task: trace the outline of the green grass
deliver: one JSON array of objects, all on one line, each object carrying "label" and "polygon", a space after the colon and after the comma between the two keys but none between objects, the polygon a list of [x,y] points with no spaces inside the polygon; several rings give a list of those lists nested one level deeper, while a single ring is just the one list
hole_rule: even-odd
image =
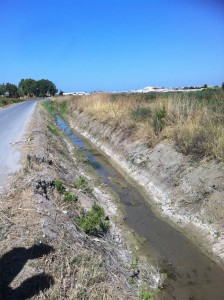
[{"label": "green grass", "polygon": [[44,101],[42,104],[43,107],[52,115],[54,115],[55,110],[54,105],[55,104],[51,101]]},{"label": "green grass", "polygon": [[59,131],[58,127],[54,126],[53,124],[49,122],[47,126],[47,127],[50,131],[52,134],[57,135],[58,135],[58,131]]}]

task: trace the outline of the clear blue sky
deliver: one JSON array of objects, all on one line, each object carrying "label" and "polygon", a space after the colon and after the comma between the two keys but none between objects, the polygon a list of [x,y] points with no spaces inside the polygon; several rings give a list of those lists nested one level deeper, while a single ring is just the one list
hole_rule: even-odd
[{"label": "clear blue sky", "polygon": [[224,0],[0,0],[0,83],[9,82],[17,84],[23,78],[48,79],[54,82],[60,90],[66,91],[123,90],[141,88],[147,86],[179,86],[208,84],[209,85],[220,85],[224,80]]}]

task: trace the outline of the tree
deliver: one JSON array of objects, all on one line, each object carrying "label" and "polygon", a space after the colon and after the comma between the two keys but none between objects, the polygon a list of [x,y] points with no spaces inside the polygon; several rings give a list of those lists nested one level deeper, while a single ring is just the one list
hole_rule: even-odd
[{"label": "tree", "polygon": [[18,97],[18,89],[16,85],[8,83],[6,83],[5,88],[5,92],[9,94],[7,95],[10,97]]},{"label": "tree", "polygon": [[203,88],[208,88],[208,86],[209,85],[205,84],[204,83]]},{"label": "tree", "polygon": [[221,86],[221,87],[224,91],[224,81]]},{"label": "tree", "polygon": [[45,79],[40,79],[42,80],[37,81],[37,86],[39,94],[39,96],[43,97],[50,96],[54,96],[57,92],[58,91],[54,83],[50,81]]},{"label": "tree", "polygon": [[5,84],[1,84],[0,87],[0,95],[5,95],[6,89],[5,88]]},{"label": "tree", "polygon": [[34,96],[38,96],[37,93],[37,85],[35,80],[28,78],[30,79],[23,79],[19,82],[18,89],[23,92],[24,95],[26,96],[30,96],[30,97]]},{"label": "tree", "polygon": [[61,90],[60,89],[59,96],[63,96],[63,91]]}]

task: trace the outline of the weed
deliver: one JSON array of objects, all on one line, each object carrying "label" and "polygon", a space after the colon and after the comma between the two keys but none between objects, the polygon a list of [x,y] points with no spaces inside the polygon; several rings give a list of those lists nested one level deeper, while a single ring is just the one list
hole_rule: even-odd
[{"label": "weed", "polygon": [[57,107],[58,109],[60,114],[63,115],[68,113],[68,105],[66,101],[61,101],[59,102],[58,103]]},{"label": "weed", "polygon": [[52,134],[58,135],[58,128],[53,125],[54,124],[48,123],[47,127],[50,131]]},{"label": "weed", "polygon": [[164,119],[166,115],[166,110],[164,106],[163,108],[161,108],[155,111],[154,120],[153,119],[154,130],[157,135],[161,132],[164,126]]},{"label": "weed", "polygon": [[66,202],[76,202],[78,199],[77,195],[74,195],[76,194],[69,192],[71,191],[66,191],[63,193],[64,199]]},{"label": "weed", "polygon": [[79,189],[80,189],[84,192],[91,194],[92,190],[89,186],[88,184],[88,180],[84,177],[80,176],[77,181],[76,180],[73,184],[74,188]]},{"label": "weed", "polygon": [[133,257],[132,260],[131,265],[131,269],[136,269],[138,267],[139,259],[138,257]]},{"label": "weed", "polygon": [[55,110],[54,105],[55,104],[51,101],[44,101],[42,104],[43,107],[52,115],[54,115]]},{"label": "weed", "polygon": [[139,291],[139,299],[142,300],[148,300],[152,299],[153,296],[151,292],[148,290],[144,288],[141,288]]},{"label": "weed", "polygon": [[79,218],[76,219],[77,224],[88,234],[91,235],[100,236],[107,232],[109,228],[109,222],[105,220],[105,213],[103,208],[95,203],[94,203],[91,210],[86,214],[87,215],[81,214]]},{"label": "weed", "polygon": [[64,183],[61,179],[56,179],[55,182],[55,187],[57,191],[61,194],[63,194],[65,190]]}]

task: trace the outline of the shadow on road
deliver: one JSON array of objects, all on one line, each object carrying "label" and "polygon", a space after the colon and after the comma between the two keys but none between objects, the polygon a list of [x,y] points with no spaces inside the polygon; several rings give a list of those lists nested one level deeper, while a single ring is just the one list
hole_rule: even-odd
[{"label": "shadow on road", "polygon": [[19,300],[28,299],[39,293],[39,292],[49,288],[54,282],[53,277],[47,274],[43,273],[33,276],[27,279],[17,288],[13,289],[9,286],[14,279],[20,272],[23,268],[26,263],[29,259],[34,259],[39,258],[50,253],[54,251],[54,248],[48,245],[44,244],[37,244],[27,249],[22,247],[14,248],[10,251],[3,255],[0,259],[0,300]]}]

